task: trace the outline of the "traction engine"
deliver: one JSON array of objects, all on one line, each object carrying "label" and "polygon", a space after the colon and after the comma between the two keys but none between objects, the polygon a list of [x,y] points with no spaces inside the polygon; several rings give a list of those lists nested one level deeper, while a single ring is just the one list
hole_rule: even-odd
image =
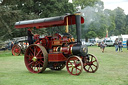
[{"label": "traction engine", "polygon": [[[65,25],[66,27],[66,33],[62,35],[61,35],[58,33],[56,33],[52,36],[46,36],[43,38],[38,38],[38,40],[33,44],[28,47],[25,52],[24,57],[25,64],[28,70],[33,73],[40,73],[44,71],[45,71],[46,68],[50,68],[52,70],[60,70],[64,68],[66,66],[68,72],[72,75],[78,75],[82,72],[83,68],[86,72],[93,73],[97,71],[99,65],[98,62],[97,58],[91,54],[88,54],[88,49],[86,45],[82,45],[81,42],[81,23],[84,23],[84,18],[80,16],[80,13],[78,13],[71,15],[67,15],[56,17],[54,17],[42,19],[24,21],[16,22],[15,27],[17,28],[34,27],[39,28],[43,28],[55,26],[61,26]],[[68,33],[68,25],[73,25],[71,24],[76,24],[76,29],[77,41],[73,38],[71,34]]]}]

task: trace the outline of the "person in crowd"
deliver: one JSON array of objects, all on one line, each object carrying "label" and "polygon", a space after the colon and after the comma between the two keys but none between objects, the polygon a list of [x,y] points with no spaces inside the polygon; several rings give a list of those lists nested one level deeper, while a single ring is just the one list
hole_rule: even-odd
[{"label": "person in crowd", "polygon": [[126,45],[128,51],[128,40],[127,38]]},{"label": "person in crowd", "polygon": [[14,44],[13,40],[11,43],[11,50]]},{"label": "person in crowd", "polygon": [[118,50],[118,39],[116,39],[114,43],[116,53]]},{"label": "person in crowd", "polygon": [[118,43],[119,51],[120,52],[122,52],[122,46],[123,48],[122,41],[120,39]]},{"label": "person in crowd", "polygon": [[33,42],[34,42],[32,37],[34,36],[34,33],[32,33],[33,28],[31,28],[33,27],[29,28],[27,32],[28,36],[28,41],[29,45],[33,44]]},{"label": "person in crowd", "polygon": [[105,45],[103,41],[101,44],[102,53],[104,53],[104,50],[106,45]]},{"label": "person in crowd", "polygon": [[[13,40],[11,43],[11,50],[14,44]],[[13,56],[13,53],[12,54]]]}]

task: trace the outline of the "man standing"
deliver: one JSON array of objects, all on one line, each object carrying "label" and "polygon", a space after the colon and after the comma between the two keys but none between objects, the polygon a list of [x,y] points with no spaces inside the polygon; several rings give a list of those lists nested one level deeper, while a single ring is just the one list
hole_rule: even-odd
[{"label": "man standing", "polygon": [[128,51],[128,40],[127,38],[126,45]]},{"label": "man standing", "polygon": [[119,52],[122,52],[122,45],[123,47],[122,42],[120,39],[118,43]]},{"label": "man standing", "polygon": [[11,43],[11,50],[14,44],[13,40]]},{"label": "man standing", "polygon": [[32,29],[34,28],[30,28],[30,30],[29,28],[27,32],[28,36],[28,41],[29,45],[33,44],[33,41],[32,36],[34,36],[33,32],[32,34]]},{"label": "man standing", "polygon": [[118,39],[116,39],[114,43],[115,47],[115,51],[118,51]]}]

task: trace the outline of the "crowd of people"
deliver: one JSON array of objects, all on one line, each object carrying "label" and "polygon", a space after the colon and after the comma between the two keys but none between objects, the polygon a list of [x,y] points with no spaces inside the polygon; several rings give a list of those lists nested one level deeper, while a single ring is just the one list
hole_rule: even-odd
[{"label": "crowd of people", "polygon": [[[117,52],[120,51],[118,52],[123,52],[122,47],[123,49],[123,45],[121,40],[116,39],[114,43],[116,53]],[[102,48],[102,52],[103,54],[106,46],[103,41],[100,45],[101,50]],[[127,39],[126,43],[127,51],[128,49],[128,41]]]},{"label": "crowd of people", "polygon": [[119,49],[119,52],[124,52],[122,50],[123,44],[122,46],[122,41],[117,39],[116,39],[114,43],[115,47],[115,49],[116,53]]}]

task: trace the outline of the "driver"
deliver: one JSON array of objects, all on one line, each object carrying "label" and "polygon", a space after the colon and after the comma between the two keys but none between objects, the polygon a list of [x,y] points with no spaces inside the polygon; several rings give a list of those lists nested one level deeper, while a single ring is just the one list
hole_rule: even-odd
[{"label": "driver", "polygon": [[29,45],[33,44],[33,42],[34,42],[32,38],[34,35],[34,33],[32,33],[33,28],[32,27],[28,29],[27,33],[28,37],[28,41]]}]

